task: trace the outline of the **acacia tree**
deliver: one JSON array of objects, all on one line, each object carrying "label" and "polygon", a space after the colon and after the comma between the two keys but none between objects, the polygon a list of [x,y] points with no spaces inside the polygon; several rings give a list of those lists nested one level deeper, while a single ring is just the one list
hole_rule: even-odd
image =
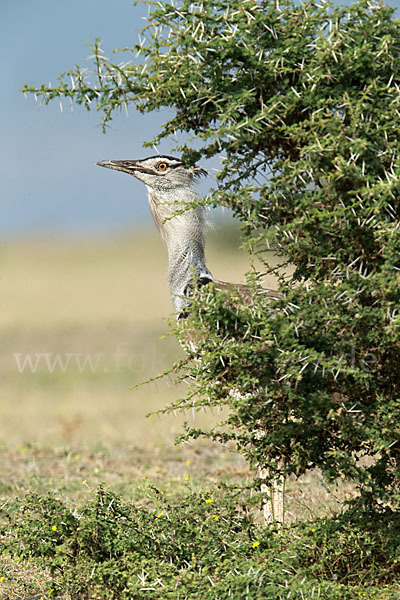
[{"label": "acacia tree", "polygon": [[[216,187],[207,199],[212,204],[229,206],[242,223],[245,236],[261,251],[272,247],[282,258],[281,268],[270,267],[265,253],[265,268],[276,271],[285,298],[272,303],[259,293],[248,306],[212,290],[204,297],[195,296],[187,328],[193,327],[201,343],[181,368],[193,381],[190,394],[175,406],[227,405],[227,421],[207,434],[217,439],[233,441],[250,462],[297,474],[317,465],[327,478],[348,477],[357,483],[363,503],[376,508],[382,499],[398,509],[400,472],[400,379],[398,375],[400,350],[400,240],[399,217],[400,167],[398,126],[400,115],[400,26],[390,7],[367,0],[358,0],[346,8],[315,0],[298,5],[288,0],[281,7],[278,0],[215,0],[168,2],[143,1],[152,8],[140,42],[128,50],[136,55],[131,64],[118,64],[104,57],[98,42],[93,45],[94,65],[92,75],[78,67],[60,77],[58,87],[25,88],[43,97],[45,103],[56,97],[68,97],[79,104],[102,111],[104,128],[121,106],[133,104],[143,113],[169,106],[175,113],[149,146],[177,131],[192,135],[191,140],[179,148],[188,164],[205,157],[225,156]],[[289,263],[295,266],[292,276],[285,275],[284,265]],[[198,430],[188,430],[186,436],[201,435]]]}]

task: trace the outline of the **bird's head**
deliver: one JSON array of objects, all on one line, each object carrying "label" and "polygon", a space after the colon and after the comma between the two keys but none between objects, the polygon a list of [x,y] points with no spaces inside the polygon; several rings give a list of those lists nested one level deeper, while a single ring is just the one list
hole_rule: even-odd
[{"label": "bird's head", "polygon": [[170,156],[162,155],[158,155],[138,160],[114,160],[97,162],[97,165],[126,173],[132,175],[145,184],[151,190],[155,192],[165,192],[169,193],[175,189],[191,187],[194,179],[203,175],[208,175],[205,170],[195,165],[187,168],[180,159]]}]

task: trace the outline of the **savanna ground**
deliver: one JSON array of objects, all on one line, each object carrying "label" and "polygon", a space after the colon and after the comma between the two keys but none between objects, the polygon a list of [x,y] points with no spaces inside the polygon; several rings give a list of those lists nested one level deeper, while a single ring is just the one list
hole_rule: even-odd
[{"label": "savanna ground", "polygon": [[[166,254],[156,233],[133,232],[122,237],[75,242],[53,239],[4,242],[0,247],[1,294],[0,405],[0,505],[3,509],[15,498],[52,492],[70,506],[78,506],[91,498],[100,484],[138,506],[152,506],[148,492],[154,485],[171,501],[184,498],[188,490],[205,494],[222,480],[227,483],[244,483],[253,475],[240,457],[229,449],[207,441],[175,446],[174,441],[185,420],[204,424],[213,420],[213,414],[146,416],[186,392],[183,386],[177,387],[165,378],[132,390],[133,385],[162,371],[184,355],[175,339],[167,336],[168,326],[165,319],[172,310],[166,280]],[[287,517],[289,522],[305,517],[311,522],[319,516],[331,514],[352,491],[345,483],[329,491],[316,473],[310,473],[298,482],[289,481],[287,496]],[[248,255],[238,249],[239,241],[237,231],[230,227],[211,232],[208,247],[208,262],[213,272],[221,279],[240,282],[249,268]],[[27,590],[48,592],[46,571],[32,564],[4,555],[0,565],[0,598],[27,598]],[[267,280],[266,285],[273,287],[274,281]]]}]

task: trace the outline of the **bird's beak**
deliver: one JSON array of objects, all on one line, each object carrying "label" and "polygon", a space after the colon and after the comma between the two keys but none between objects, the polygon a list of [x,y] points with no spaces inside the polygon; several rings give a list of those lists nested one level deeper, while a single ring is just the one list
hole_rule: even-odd
[{"label": "bird's beak", "polygon": [[113,160],[111,161],[101,161],[96,163],[97,165],[119,171],[134,175],[139,172],[144,170],[137,164],[137,161],[131,160]]}]

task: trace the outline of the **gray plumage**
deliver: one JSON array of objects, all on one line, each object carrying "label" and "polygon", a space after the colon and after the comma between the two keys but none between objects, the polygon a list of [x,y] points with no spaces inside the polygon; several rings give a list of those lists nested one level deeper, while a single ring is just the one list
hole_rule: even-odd
[{"label": "gray plumage", "polygon": [[194,180],[207,172],[196,166],[187,169],[180,160],[169,156],[153,156],[142,160],[108,161],[96,163],[101,166],[128,173],[134,176],[146,185],[150,209],[155,223],[166,245],[168,253],[168,279],[175,310],[180,312],[187,302],[185,298],[189,293],[194,276],[198,279],[204,281],[214,281],[213,277],[206,265],[204,252],[205,242],[204,232],[205,228],[204,213],[201,207],[191,208],[180,214],[174,214],[184,206],[193,202],[196,197],[194,185]]}]

